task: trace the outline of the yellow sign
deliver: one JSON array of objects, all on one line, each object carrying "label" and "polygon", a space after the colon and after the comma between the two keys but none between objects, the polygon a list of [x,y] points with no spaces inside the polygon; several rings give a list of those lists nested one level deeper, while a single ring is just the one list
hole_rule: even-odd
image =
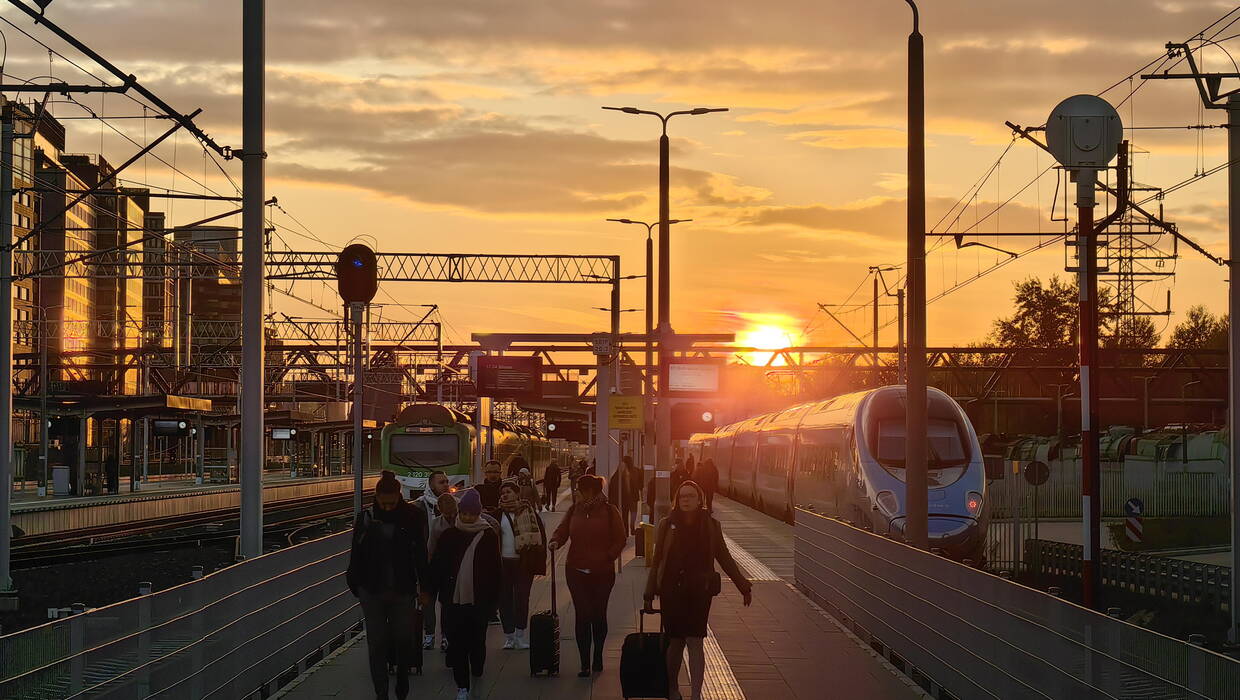
[{"label": "yellow sign", "polygon": [[639,395],[611,395],[608,400],[609,418],[609,429],[626,430],[642,429],[644,425],[643,397]]}]

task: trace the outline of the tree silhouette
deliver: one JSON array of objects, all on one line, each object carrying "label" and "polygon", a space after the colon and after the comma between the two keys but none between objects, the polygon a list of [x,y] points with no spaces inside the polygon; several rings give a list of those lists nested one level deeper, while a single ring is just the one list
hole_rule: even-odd
[{"label": "tree silhouette", "polygon": [[1226,350],[1228,346],[1229,319],[1226,314],[1216,317],[1204,305],[1197,305],[1189,308],[1184,320],[1175,327],[1168,341],[1168,348],[1192,350],[1197,349],[1207,349]]}]

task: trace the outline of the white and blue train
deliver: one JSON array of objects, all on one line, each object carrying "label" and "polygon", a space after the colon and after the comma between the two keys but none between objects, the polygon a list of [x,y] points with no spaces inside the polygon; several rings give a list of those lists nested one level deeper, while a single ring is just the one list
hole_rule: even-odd
[{"label": "white and blue train", "polygon": [[[850,521],[860,527],[902,539],[905,521],[905,387],[887,386],[791,407],[724,426],[712,433],[692,435],[689,449],[696,462],[712,459],[719,473],[719,491],[734,499],[792,523],[796,506]],[[987,521],[985,468],[981,448],[971,422],[958,404],[943,391],[928,389],[929,545],[952,558],[982,562]]]}]

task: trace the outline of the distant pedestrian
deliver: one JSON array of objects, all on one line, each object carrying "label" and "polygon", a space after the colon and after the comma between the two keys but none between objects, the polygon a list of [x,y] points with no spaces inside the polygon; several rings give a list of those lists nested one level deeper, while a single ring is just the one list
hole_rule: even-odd
[{"label": "distant pedestrian", "polygon": [[500,576],[499,537],[491,526],[482,516],[482,506],[479,493],[471,488],[462,495],[455,524],[441,535],[430,563],[432,591],[443,606],[444,629],[448,638],[448,664],[452,669],[458,689],[457,700],[468,700],[471,688],[483,674],[486,657],[485,645],[487,625],[497,606],[499,594]]},{"label": "distant pedestrian", "polygon": [[695,468],[696,470],[696,464],[694,456],[690,453],[685,460],[685,471],[687,474],[689,479],[696,479]]},{"label": "distant pedestrian", "polygon": [[[427,479],[427,487],[419,497],[412,502],[411,506],[417,515],[425,524],[428,554],[431,550],[430,541],[435,521],[439,514],[439,498],[446,494],[455,507],[455,501],[449,493],[449,479],[444,471],[433,471]],[[423,649],[433,649],[436,630],[437,615],[436,604],[431,602],[423,612],[424,627],[423,632]]]},{"label": "distant pedestrian", "polygon": [[720,523],[705,510],[701,489],[694,481],[684,481],[674,495],[675,508],[657,526],[654,558],[649,571],[644,597],[646,607],[650,608],[656,595],[660,598],[664,632],[668,641],[667,660],[670,699],[679,700],[678,681],[681,664],[687,645],[693,700],[701,700],[704,674],[704,653],[703,646],[712,599],[721,592],[721,580],[714,567],[716,561],[741,593],[746,607],[752,603],[752,585],[740,570],[727,548]]},{"label": "distant pedestrian", "polygon": [[488,460],[483,467],[484,481],[474,486],[480,495],[484,513],[495,517],[499,511],[499,487],[502,480],[502,471],[500,462],[496,460]]},{"label": "distant pedestrian", "polygon": [[375,488],[374,503],[362,512],[355,522],[346,580],[350,590],[361,602],[366,627],[370,674],[376,697],[388,700],[388,657],[394,657],[396,664],[396,697],[401,700],[408,696],[411,656],[416,615],[415,600],[419,586],[426,588],[428,577],[425,525],[401,496],[401,487],[393,472],[384,470]]},{"label": "distant pedestrian", "polygon": [[554,533],[549,548],[555,550],[571,542],[565,566],[566,579],[576,614],[575,632],[581,663],[580,677],[589,677],[592,668],[595,673],[603,671],[603,647],[607,632],[607,606],[616,577],[614,565],[626,543],[621,514],[603,495],[603,480],[593,475],[583,475],[578,481],[579,499],[564,517]]},{"label": "distant pedestrian", "polygon": [[544,501],[547,509],[553,511],[557,508],[558,493],[561,483],[561,468],[553,461],[546,469],[544,473],[543,483],[544,493]]},{"label": "distant pedestrian", "polygon": [[611,489],[609,493],[609,498],[621,511],[622,519],[626,526],[626,532],[631,534],[635,530],[638,506],[642,499],[643,486],[641,469],[635,466],[631,457],[626,455],[622,457],[620,466],[611,481]]},{"label": "distant pedestrian", "polygon": [[529,649],[529,640],[526,633],[529,616],[529,599],[534,578],[546,574],[547,539],[544,527],[535,506],[521,496],[521,487],[513,481],[506,481],[501,485],[500,498],[501,511],[500,522],[501,582],[500,597],[500,614],[506,638],[503,649]]},{"label": "distant pedestrian", "polygon": [[450,493],[441,494],[437,502],[439,515],[432,520],[428,540],[428,557],[433,556],[437,542],[442,533],[455,525],[458,509],[458,503],[454,494]]},{"label": "distant pedestrian", "polygon": [[690,472],[681,460],[676,460],[676,464],[675,468],[670,475],[670,486],[669,490],[670,494],[676,494],[681,484],[691,479],[692,477]]},{"label": "distant pedestrian", "polygon": [[511,479],[515,479],[522,468],[528,468],[529,464],[525,457],[517,453],[508,464],[507,471],[505,478]]},{"label": "distant pedestrian", "polygon": [[719,477],[717,468],[712,458],[707,458],[697,466],[694,472],[694,480],[703,491],[707,511],[713,513],[713,499],[718,487],[718,481]]},{"label": "distant pedestrian", "polygon": [[520,489],[520,499],[528,503],[537,511],[540,505],[540,498],[529,468],[524,466],[518,473],[515,480]]}]

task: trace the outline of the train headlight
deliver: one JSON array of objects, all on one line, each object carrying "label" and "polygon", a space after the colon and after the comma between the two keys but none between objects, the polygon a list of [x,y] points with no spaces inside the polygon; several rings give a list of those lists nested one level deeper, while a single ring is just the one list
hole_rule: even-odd
[{"label": "train headlight", "polygon": [[880,509],[889,516],[898,513],[899,507],[898,500],[894,493],[890,491],[881,491],[876,495],[875,499]]},{"label": "train headlight", "polygon": [[966,496],[966,501],[965,503],[966,509],[970,516],[977,517],[981,512],[983,504],[983,498],[981,494],[976,492],[969,492]]}]

